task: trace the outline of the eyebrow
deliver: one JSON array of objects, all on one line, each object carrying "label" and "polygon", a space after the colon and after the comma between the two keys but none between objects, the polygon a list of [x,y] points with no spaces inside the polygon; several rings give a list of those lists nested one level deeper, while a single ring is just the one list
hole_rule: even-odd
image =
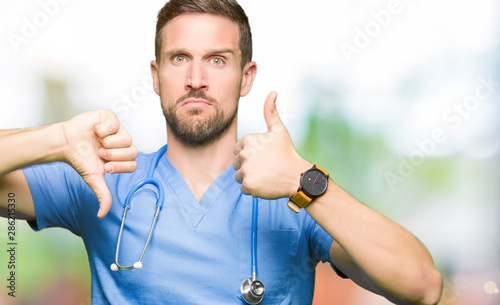
[{"label": "eyebrow", "polygon": [[228,48],[229,49],[215,49],[206,53],[211,54],[221,54],[228,53],[233,55],[236,56],[238,52],[236,50]]},{"label": "eyebrow", "polygon": [[[225,54],[229,54],[234,56],[238,57],[236,56],[242,52],[236,52],[238,51],[231,48],[225,48],[223,49],[217,49],[209,50],[205,53],[208,54],[212,55]],[[191,53],[186,49],[182,48],[178,48],[174,49],[168,50],[164,53],[166,59],[167,58],[170,57],[175,54],[187,54]]]}]

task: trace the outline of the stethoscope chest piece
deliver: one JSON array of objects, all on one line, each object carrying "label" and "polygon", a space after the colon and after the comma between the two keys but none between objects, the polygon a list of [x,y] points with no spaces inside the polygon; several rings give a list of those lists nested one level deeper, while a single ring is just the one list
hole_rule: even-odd
[{"label": "stethoscope chest piece", "polygon": [[249,304],[259,304],[262,300],[264,296],[265,290],[263,283],[259,281],[252,278],[248,278],[243,281],[243,282],[240,289],[243,297],[245,301]]}]

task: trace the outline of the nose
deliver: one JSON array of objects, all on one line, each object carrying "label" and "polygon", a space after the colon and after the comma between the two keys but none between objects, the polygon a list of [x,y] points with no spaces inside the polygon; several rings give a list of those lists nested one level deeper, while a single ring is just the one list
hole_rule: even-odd
[{"label": "nose", "polygon": [[208,89],[207,76],[202,62],[194,60],[192,60],[190,66],[188,70],[186,81],[186,88],[187,90],[196,89],[201,89],[205,90]]}]

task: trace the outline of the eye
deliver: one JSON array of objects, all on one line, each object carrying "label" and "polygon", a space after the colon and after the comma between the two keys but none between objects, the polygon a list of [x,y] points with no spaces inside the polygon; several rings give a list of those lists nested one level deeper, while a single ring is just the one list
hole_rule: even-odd
[{"label": "eye", "polygon": [[211,59],[211,61],[213,64],[218,66],[223,64],[225,63],[223,59],[219,57],[215,57]]},{"label": "eye", "polygon": [[187,60],[185,56],[181,55],[176,55],[172,58],[173,62],[179,63],[177,62],[185,62]]}]

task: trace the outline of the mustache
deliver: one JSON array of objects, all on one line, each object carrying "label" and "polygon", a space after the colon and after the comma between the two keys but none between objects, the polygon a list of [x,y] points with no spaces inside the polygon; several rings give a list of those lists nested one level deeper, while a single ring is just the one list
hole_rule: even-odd
[{"label": "mustache", "polygon": [[179,104],[186,100],[190,98],[203,99],[213,104],[217,103],[217,100],[213,97],[207,95],[203,89],[191,89],[189,92],[177,99],[176,104]]}]

